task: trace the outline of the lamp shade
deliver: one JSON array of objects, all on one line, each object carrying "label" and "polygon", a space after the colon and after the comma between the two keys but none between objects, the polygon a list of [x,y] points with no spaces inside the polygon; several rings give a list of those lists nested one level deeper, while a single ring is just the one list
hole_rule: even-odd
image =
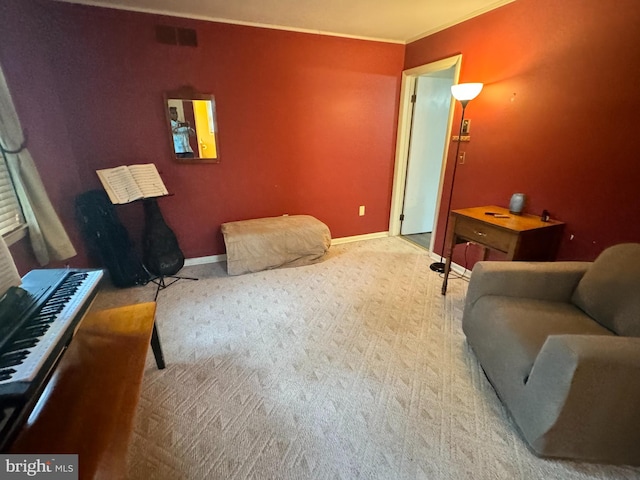
[{"label": "lamp shade", "polygon": [[452,85],[451,88],[452,95],[459,101],[468,101],[473,99],[478,96],[481,91],[483,87],[483,83],[464,83],[462,84]]}]

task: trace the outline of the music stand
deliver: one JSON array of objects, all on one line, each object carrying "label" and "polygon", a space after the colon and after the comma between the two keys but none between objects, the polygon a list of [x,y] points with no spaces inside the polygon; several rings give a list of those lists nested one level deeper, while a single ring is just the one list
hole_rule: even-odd
[{"label": "music stand", "polygon": [[[199,279],[194,277],[190,277],[167,275],[158,275],[152,278],[148,281],[157,285],[156,294],[155,292],[154,301],[156,301],[159,294],[160,290],[167,288],[175,283],[180,280],[192,280],[196,281]],[[174,280],[167,283],[165,280],[166,278],[170,278]]]},{"label": "music stand", "polygon": [[[147,282],[152,282],[157,285],[154,301],[156,301],[160,290],[167,288],[180,280],[199,280],[193,277],[183,277],[174,275],[184,266],[184,256],[178,244],[175,234],[165,222],[157,202],[156,197],[171,196],[154,164],[138,164],[127,166],[97,170],[98,176],[112,203],[117,204],[125,204],[142,200],[144,206],[145,224],[143,246],[143,264],[151,279]],[[166,278],[174,279],[167,283]]]}]

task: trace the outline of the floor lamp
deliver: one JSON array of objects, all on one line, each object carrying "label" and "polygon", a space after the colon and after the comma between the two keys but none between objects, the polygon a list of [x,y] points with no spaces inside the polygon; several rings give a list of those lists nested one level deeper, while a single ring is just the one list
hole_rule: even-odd
[{"label": "floor lamp", "polygon": [[466,107],[470,100],[476,98],[483,88],[483,83],[465,83],[450,86],[453,97],[461,103],[462,107],[462,113],[457,144],[450,190],[447,209],[447,214],[442,242],[442,248],[439,262],[435,262],[430,265],[430,269],[436,272],[442,273],[445,269],[445,263],[442,262],[444,252],[448,226],[456,172],[459,159],[459,153],[463,130],[465,111]]}]

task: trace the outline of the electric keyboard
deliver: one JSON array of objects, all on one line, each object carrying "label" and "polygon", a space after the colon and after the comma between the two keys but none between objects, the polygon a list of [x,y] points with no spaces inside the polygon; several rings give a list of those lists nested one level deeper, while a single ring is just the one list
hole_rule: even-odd
[{"label": "electric keyboard", "polygon": [[11,287],[0,304],[0,449],[2,449],[16,425],[24,421],[45,385],[59,359],[69,343],[77,327],[98,291],[100,281],[103,275],[102,270],[46,269],[31,271],[22,278],[21,288]]}]

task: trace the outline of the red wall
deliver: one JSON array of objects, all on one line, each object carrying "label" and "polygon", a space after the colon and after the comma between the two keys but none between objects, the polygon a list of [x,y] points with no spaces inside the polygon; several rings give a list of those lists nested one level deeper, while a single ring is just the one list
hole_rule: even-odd
[{"label": "red wall", "polygon": [[[30,132],[30,148],[51,197],[81,254],[70,262],[77,267],[88,263],[73,217],[73,200],[79,192],[101,187],[94,170],[125,164],[155,162],[173,196],[159,200],[166,220],[173,229],[187,258],[225,253],[220,224],[227,221],[285,214],[312,214],[329,225],[333,238],[387,231],[394,160],[400,74],[405,53],[402,45],[222,24],[66,4],[44,0],[4,0],[0,5],[3,27],[0,33],[0,60],[24,128]],[[220,164],[191,165],[173,162],[165,121],[163,93],[186,84],[215,95],[219,130]],[[198,48],[162,45],[155,41],[154,28],[158,23],[197,29]],[[119,215],[137,242],[141,234],[141,204],[117,206]],[[35,266],[23,244],[12,248],[22,272]],[[358,205],[366,205],[366,216],[358,217]]]},{"label": "red wall", "polygon": [[[615,243],[640,240],[638,188],[640,184],[640,156],[632,145],[639,124],[640,86],[640,1],[622,0],[613,3],[581,0],[519,0],[486,14],[408,45],[406,49],[405,68],[410,68],[459,53],[463,54],[460,82],[485,82],[484,91],[467,106],[466,117],[471,119],[471,142],[461,148],[467,152],[466,162],[457,169],[452,208],[494,204],[506,207],[513,192],[525,192],[528,197],[527,212],[538,214],[545,208],[556,218],[567,223],[558,258],[591,260],[604,248]],[[464,265],[464,246],[458,246],[454,260]],[[455,148],[452,143],[447,181],[450,177]],[[441,211],[439,225],[442,232],[445,215]],[[458,125],[461,111],[459,104],[454,125]],[[441,239],[439,235],[436,245],[440,251]]]},{"label": "red wall", "polygon": [[[45,0],[3,0],[0,4],[0,59],[23,124],[30,133],[30,147],[49,193],[81,254],[70,262],[78,267],[88,263],[73,218],[73,200],[78,193],[100,187],[94,170],[123,164],[156,162],[174,196],[161,200],[161,207],[188,258],[224,253],[224,246],[219,226],[222,222],[270,215],[309,213],[329,224],[334,238],[383,231],[388,229],[400,72],[404,69],[463,53],[461,81],[482,81],[486,89],[468,106],[467,117],[472,119],[471,143],[464,144],[467,162],[458,169],[452,208],[491,204],[505,205],[514,191],[528,194],[527,211],[538,214],[545,209],[568,224],[558,258],[590,260],[609,244],[640,240],[640,225],[635,221],[640,168],[632,142],[638,122],[640,70],[637,26],[640,22],[640,1],[620,0],[615,3],[575,0],[520,0],[406,46],[205,22],[73,5]],[[171,160],[161,94],[187,84],[216,95],[221,159],[218,165],[180,165]],[[168,46],[155,43],[154,27],[157,23],[197,29],[198,48]],[[135,239],[139,240],[142,218],[140,204],[117,207]],[[22,272],[34,266],[26,241],[12,247]],[[358,217],[358,205],[366,205],[366,216]],[[465,264],[460,246],[454,259]],[[445,224],[440,212],[440,232]]]}]

